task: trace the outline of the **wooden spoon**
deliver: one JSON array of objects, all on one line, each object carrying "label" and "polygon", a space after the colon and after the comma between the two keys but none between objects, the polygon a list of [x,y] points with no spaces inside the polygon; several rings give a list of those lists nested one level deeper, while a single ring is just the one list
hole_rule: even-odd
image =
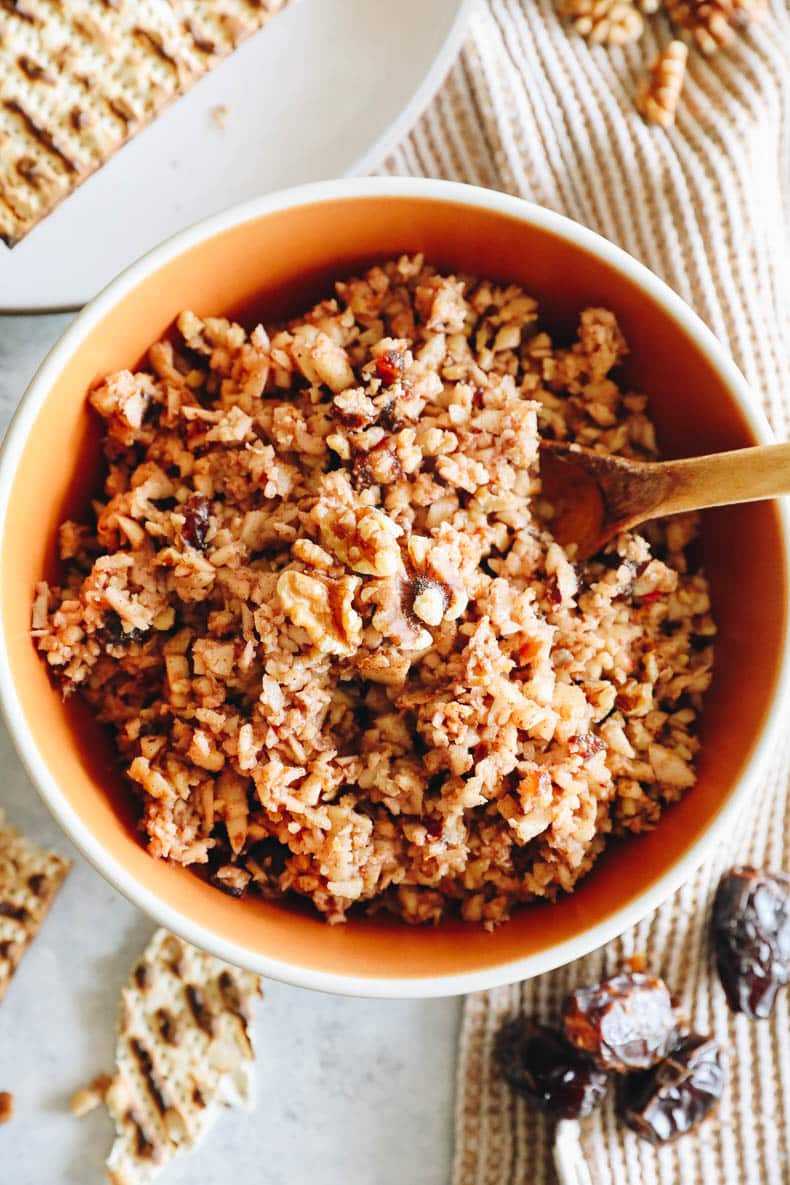
[{"label": "wooden spoon", "polygon": [[755,447],[696,458],[659,462],[638,462],[615,456],[602,454],[575,444],[541,441],[540,473],[543,497],[553,510],[548,525],[556,540],[564,546],[576,543],[575,559],[584,559],[594,554],[615,535],[651,519],[703,508],[760,500],[790,493],[790,443]]}]

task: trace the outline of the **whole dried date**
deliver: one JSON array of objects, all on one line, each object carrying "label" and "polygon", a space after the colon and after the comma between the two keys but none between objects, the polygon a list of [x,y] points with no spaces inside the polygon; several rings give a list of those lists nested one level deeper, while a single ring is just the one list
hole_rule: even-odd
[{"label": "whole dried date", "polygon": [[591,1059],[569,1046],[560,1031],[537,1023],[527,1018],[520,1017],[502,1027],[496,1039],[496,1053],[503,1075],[510,1086],[537,1108],[551,1112],[561,1118],[573,1119],[588,1115],[602,1099],[607,1087],[607,1075],[595,1066]]},{"label": "whole dried date", "polygon": [[563,1007],[563,1019],[566,1036],[573,1046],[590,1055],[602,1069],[618,1072],[648,1068],[667,1055],[678,1039],[680,1020],[664,980],[635,972],[623,972],[590,987],[577,989],[567,998]]},{"label": "whole dried date", "polygon": [[654,1144],[669,1142],[690,1131],[708,1115],[722,1094],[726,1078],[722,1052],[716,1041],[709,1037],[693,1034],[684,1038],[667,1057],[649,1070],[628,1075],[623,1081],[618,1107],[624,1122],[639,1135]]},{"label": "whole dried date", "polygon": [[715,897],[712,918],[712,930],[718,972],[731,1009],[755,1019],[768,1017],[772,1011],[778,990],[790,981],[790,874],[770,873],[746,866],[732,868],[722,877]]}]

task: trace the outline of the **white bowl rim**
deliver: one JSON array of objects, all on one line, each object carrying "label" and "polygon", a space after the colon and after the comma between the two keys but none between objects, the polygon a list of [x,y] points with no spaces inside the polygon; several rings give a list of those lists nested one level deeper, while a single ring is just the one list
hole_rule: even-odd
[{"label": "white bowl rim", "polygon": [[[156,921],[192,943],[229,962],[291,985],[343,995],[392,998],[424,998],[456,995],[521,981],[554,969],[599,948],[656,909],[689,878],[731,826],[770,755],[790,694],[790,650],[786,625],[775,698],[743,774],[705,832],[676,863],[634,900],[582,934],[537,953],[480,970],[448,975],[404,977],[368,977],[325,972],[258,954],[200,925],[139,884],[118,862],[111,858],[64,797],[37,750],[15,691],[4,636],[0,630],[0,706],[23,764],[46,805],[82,854],[118,891]],[[110,282],[75,318],[36,371],[9,426],[0,453],[0,539],[8,516],[10,494],[23,444],[59,372],[97,322],[131,289],[174,257],[228,229],[284,209],[339,199],[362,197],[418,197],[484,209],[527,222],[567,240],[617,269],[661,305],[704,353],[732,393],[756,439],[765,444],[775,439],[764,415],[755,402],[742,375],[705,324],[668,285],[631,256],[601,236],[562,215],[516,197],[459,182],[400,177],[328,180],[275,192],[238,205],[195,224],[152,249]],[[784,546],[783,563],[786,574],[790,555],[790,512],[780,499],[777,507]]]}]

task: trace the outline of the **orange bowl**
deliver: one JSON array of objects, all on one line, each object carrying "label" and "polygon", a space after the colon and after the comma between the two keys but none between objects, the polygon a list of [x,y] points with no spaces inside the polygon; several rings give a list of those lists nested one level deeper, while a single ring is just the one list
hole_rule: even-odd
[{"label": "orange bowl", "polygon": [[111,742],[76,698],[64,704],[28,635],[34,582],[55,571],[55,530],[66,515],[80,516],[100,482],[101,460],[95,428],[86,411],[85,391],[99,375],[137,363],[184,307],[205,315],[233,314],[248,322],[295,313],[330,290],[332,280],[402,252],[422,251],[438,266],[520,283],[541,300],[544,323],[553,331],[568,331],[582,308],[593,303],[614,309],[630,346],[626,380],[649,395],[663,453],[672,457],[735,448],[771,439],[767,425],[750,400],[744,381],[698,318],[656,277],[608,242],[559,216],[504,195],[445,182],[381,179],[330,182],[270,196],[211,219],[151,252],[117,279],[79,315],[32,381],[6,439],[0,466],[0,611],[0,694],[11,733],[40,793],[73,840],[108,880],[161,923],[223,958],[294,984],[351,994],[417,996],[452,994],[525,978],[584,954],[644,916],[689,876],[750,794],[788,698],[788,523],[780,506],[764,503],[707,512],[703,521],[703,549],[719,631],[715,676],[702,719],[698,783],[650,834],[613,844],[573,895],[553,904],[524,908],[492,934],[457,921],[417,930],[389,920],[357,919],[333,928],[299,907],[231,899],[183,868],[149,858],[136,833],[133,797],[118,773]]}]

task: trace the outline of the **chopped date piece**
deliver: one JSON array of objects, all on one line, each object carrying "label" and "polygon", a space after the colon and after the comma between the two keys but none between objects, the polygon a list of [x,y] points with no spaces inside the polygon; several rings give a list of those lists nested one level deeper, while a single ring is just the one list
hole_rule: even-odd
[{"label": "chopped date piece", "polygon": [[110,645],[128,644],[140,642],[145,638],[146,631],[136,628],[126,630],[119,615],[112,611],[107,614],[103,627],[96,633],[100,640]]},{"label": "chopped date piece", "polygon": [[205,550],[206,540],[209,524],[209,501],[204,495],[192,494],[183,506],[184,522],[182,533],[185,542],[200,551]]},{"label": "chopped date piece", "polygon": [[661,1061],[650,1070],[627,1075],[623,1082],[619,1103],[619,1111],[626,1124],[640,1136],[654,1144],[669,1142],[689,1132],[707,1116],[718,1101],[725,1085],[726,1075],[722,1049],[711,1037],[693,1034],[686,1037]]},{"label": "chopped date piece", "polygon": [[563,598],[557,581],[555,578],[551,578],[546,587],[547,596],[552,605],[557,605],[561,604]]},{"label": "chopped date piece", "polygon": [[444,824],[441,816],[431,816],[423,820],[427,833],[434,838],[438,838],[442,833]]},{"label": "chopped date piece", "polygon": [[654,590],[642,595],[637,598],[642,605],[649,605],[654,603],[659,600],[662,595],[661,590]]},{"label": "chopped date piece", "polygon": [[790,982],[790,875],[783,872],[771,873],[746,866],[732,868],[722,877],[715,896],[712,918],[712,930],[718,973],[731,1009],[756,1020],[770,1016],[778,990]]},{"label": "chopped date piece", "polygon": [[391,432],[397,432],[404,427],[407,421],[401,417],[399,400],[395,398],[390,398],[381,408],[378,417],[378,424]]},{"label": "chopped date piece", "polygon": [[577,989],[567,999],[563,1007],[563,1018],[566,1036],[573,1046],[589,1054],[600,1068],[620,1073],[637,1069],[647,1069],[666,1056],[679,1036],[680,1020],[667,986],[661,979],[634,972],[624,972],[590,987]]},{"label": "chopped date piece", "polygon": [[496,1040],[496,1054],[504,1077],[510,1086],[537,1108],[567,1119],[579,1118],[588,1115],[598,1104],[605,1094],[608,1080],[606,1074],[595,1066],[592,1060],[569,1045],[560,1031],[520,1017],[502,1027]]},{"label": "chopped date piece", "polygon": [[255,870],[255,876],[258,887],[275,885],[286,869],[290,852],[288,848],[271,836],[254,844],[249,851],[249,863]]},{"label": "chopped date piece", "polygon": [[8,1122],[13,1118],[14,1110],[14,1096],[11,1092],[5,1091],[0,1091],[0,1124],[4,1124]]},{"label": "chopped date piece", "polygon": [[375,364],[376,377],[380,378],[384,386],[391,386],[401,374],[403,362],[402,357],[398,351],[389,349],[386,353],[376,359]]}]

